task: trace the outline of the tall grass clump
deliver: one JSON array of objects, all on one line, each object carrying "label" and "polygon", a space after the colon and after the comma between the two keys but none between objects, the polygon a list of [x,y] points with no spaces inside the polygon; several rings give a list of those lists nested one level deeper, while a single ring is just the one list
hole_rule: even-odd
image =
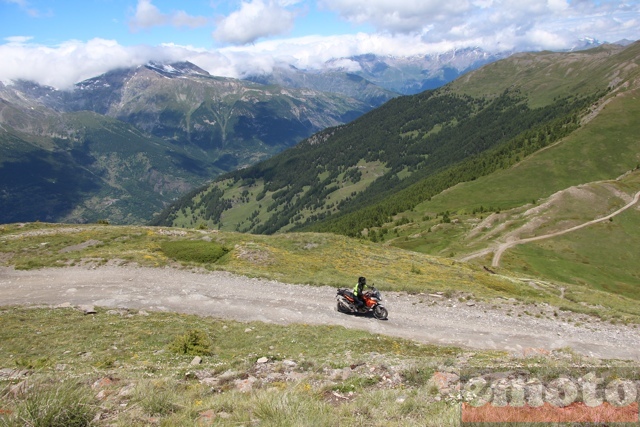
[{"label": "tall grass clump", "polygon": [[179,412],[185,407],[179,403],[181,397],[176,388],[176,384],[172,382],[153,381],[141,382],[136,389],[134,396],[143,412],[150,416],[167,416]]},{"label": "tall grass clump", "polygon": [[306,426],[321,427],[332,427],[340,424],[339,420],[335,413],[329,405],[304,393],[288,393],[267,393],[259,395],[255,404],[252,415],[257,419],[261,426],[286,427]]},{"label": "tall grass clump", "polygon": [[82,427],[92,425],[99,408],[93,399],[93,395],[87,387],[73,382],[63,382],[41,381],[27,388],[24,397],[20,398],[16,404],[14,412],[6,417],[0,417],[0,426],[7,427],[29,426],[34,427]]}]

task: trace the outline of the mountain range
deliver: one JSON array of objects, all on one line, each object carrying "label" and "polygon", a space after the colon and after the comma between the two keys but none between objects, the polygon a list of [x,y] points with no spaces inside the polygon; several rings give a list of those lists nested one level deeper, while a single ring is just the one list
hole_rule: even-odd
[{"label": "mountain range", "polygon": [[271,156],[326,128],[346,123],[398,96],[445,83],[467,71],[499,58],[476,48],[443,54],[402,58],[367,55],[330,61],[322,71],[299,70],[291,66],[276,67],[270,75],[248,76],[243,80],[213,76],[191,63],[149,63],[143,66],[114,70],[76,84],[72,90],[63,91],[26,81],[18,81],[0,85],[0,177],[1,222],[29,221],[90,222],[101,220],[123,224],[146,222],[174,199],[226,172],[247,167]]},{"label": "mountain range", "polygon": [[[0,206],[0,222],[30,221],[91,222],[102,220],[124,224],[145,222],[179,197],[224,173],[248,167],[277,153],[322,130],[350,122],[364,113],[403,94],[419,92],[426,88],[438,86],[508,54],[492,55],[477,49],[465,49],[442,54],[408,58],[367,55],[331,60],[323,71],[299,70],[290,66],[277,67],[270,75],[248,76],[244,80],[216,77],[190,63],[150,63],[143,66],[114,70],[79,83],[69,92],[24,81],[0,84]],[[599,44],[591,39],[576,48]]]},{"label": "mountain range", "polygon": [[[0,86],[0,186],[1,222],[31,221],[70,222],[90,222],[102,219],[121,224],[145,222],[173,199],[225,172],[253,164],[289,147],[324,128],[347,122],[376,106],[344,95],[308,89],[295,89],[213,76],[192,64],[186,63],[154,64],[113,71],[79,83],[71,91],[62,91],[25,81]],[[378,102],[396,96],[379,88],[379,93],[387,93]]]},{"label": "mountain range", "polygon": [[[490,53],[479,48],[465,48],[436,54],[418,55],[408,57],[382,56],[373,54],[359,55],[346,58],[337,58],[327,61],[324,68],[319,70],[301,70],[289,64],[277,66],[270,73],[249,75],[244,78],[256,82],[296,88],[312,88],[323,91],[340,93],[373,103],[390,100],[389,93],[408,95],[439,87],[454,80],[467,72],[478,68],[489,63],[510,56],[513,52]],[[386,92],[379,92],[382,87]]]}]

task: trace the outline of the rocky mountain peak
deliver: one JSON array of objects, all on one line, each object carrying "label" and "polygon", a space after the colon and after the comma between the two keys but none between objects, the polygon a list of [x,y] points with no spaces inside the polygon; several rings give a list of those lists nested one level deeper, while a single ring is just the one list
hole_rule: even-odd
[{"label": "rocky mountain peak", "polygon": [[189,76],[199,76],[211,77],[210,73],[190,62],[186,61],[170,63],[164,63],[152,61],[145,65],[145,68],[152,70],[168,77]]}]

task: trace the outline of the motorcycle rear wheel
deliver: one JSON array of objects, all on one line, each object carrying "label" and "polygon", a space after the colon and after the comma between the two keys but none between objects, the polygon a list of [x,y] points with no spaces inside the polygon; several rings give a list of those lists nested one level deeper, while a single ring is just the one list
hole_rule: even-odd
[{"label": "motorcycle rear wheel", "polygon": [[382,320],[386,320],[388,316],[388,312],[386,308],[380,305],[377,305],[373,310],[373,314],[376,319]]},{"label": "motorcycle rear wheel", "polygon": [[340,301],[338,301],[337,304],[337,311],[343,313],[349,313],[352,311]]}]

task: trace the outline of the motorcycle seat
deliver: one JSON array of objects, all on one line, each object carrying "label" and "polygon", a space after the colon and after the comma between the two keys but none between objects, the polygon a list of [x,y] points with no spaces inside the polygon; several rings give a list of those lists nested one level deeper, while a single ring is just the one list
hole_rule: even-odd
[{"label": "motorcycle seat", "polygon": [[347,289],[339,289],[338,292],[339,295],[347,296],[351,298],[354,298],[354,295],[352,291]]}]

